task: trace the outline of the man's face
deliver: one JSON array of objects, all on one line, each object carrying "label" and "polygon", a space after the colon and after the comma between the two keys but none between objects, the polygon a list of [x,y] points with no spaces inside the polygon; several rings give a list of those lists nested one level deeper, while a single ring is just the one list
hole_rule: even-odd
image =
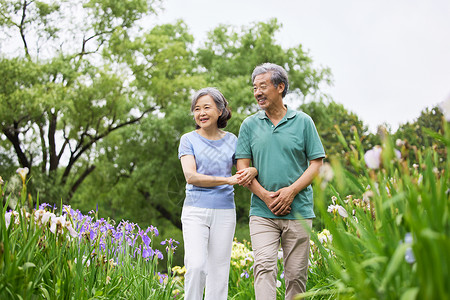
[{"label": "man's face", "polygon": [[271,81],[271,74],[269,71],[268,73],[264,73],[256,76],[254,80],[253,85],[254,96],[257,101],[261,109],[266,110],[280,103],[282,104],[282,93],[284,89],[284,85],[285,84],[281,83],[276,88]]}]

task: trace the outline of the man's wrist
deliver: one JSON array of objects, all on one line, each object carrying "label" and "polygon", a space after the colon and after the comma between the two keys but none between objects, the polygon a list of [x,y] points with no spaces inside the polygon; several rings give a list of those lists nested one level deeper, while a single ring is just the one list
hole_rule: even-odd
[{"label": "man's wrist", "polygon": [[298,195],[297,194],[302,190],[298,188],[293,185],[289,186],[290,189],[292,194],[294,197]]},{"label": "man's wrist", "polygon": [[262,198],[263,202],[267,205],[271,204],[272,200],[271,202],[270,192],[266,190],[265,189],[262,193]]}]

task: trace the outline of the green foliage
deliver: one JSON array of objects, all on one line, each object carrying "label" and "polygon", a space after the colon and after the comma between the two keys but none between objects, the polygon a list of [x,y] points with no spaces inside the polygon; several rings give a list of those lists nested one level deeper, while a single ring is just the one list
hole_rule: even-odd
[{"label": "green foliage", "polygon": [[428,149],[430,148],[434,149],[439,158],[439,163],[441,166],[445,164],[446,156],[446,152],[445,143],[434,135],[433,134],[443,135],[443,115],[441,111],[437,106],[430,109],[428,108],[423,110],[418,118],[414,122],[401,125],[394,135],[395,138],[401,140],[403,154],[408,156],[411,161],[418,162],[418,157]]},{"label": "green foliage", "polygon": [[[309,102],[300,105],[299,109],[308,114],[314,121],[321,138],[323,145],[326,150],[328,160],[344,155],[351,149],[355,149],[356,144],[353,140],[356,133],[360,138],[360,142],[365,149],[372,148],[375,144],[379,143],[378,137],[368,132],[368,128],[357,115],[347,110],[344,106],[333,101],[326,102],[322,100],[321,101]],[[341,137],[339,133],[336,129],[337,125],[342,135],[341,141],[339,138]],[[342,144],[342,140],[347,141]]]},{"label": "green foliage", "polygon": [[[449,297],[450,291],[448,285],[450,263],[446,254],[450,251],[450,225],[448,216],[450,211],[448,192],[449,188],[449,168],[448,159],[441,168],[435,151],[430,147],[419,158],[419,166],[413,166],[414,162],[409,161],[408,157],[398,159],[395,153],[393,139],[385,134],[380,159],[379,169],[370,169],[361,155],[354,154],[353,161],[358,174],[352,174],[340,166],[340,162],[334,161],[334,180],[329,184],[320,176],[316,184],[321,187],[315,195],[315,202],[319,209],[326,228],[331,232],[332,242],[328,249],[319,247],[324,263],[317,268],[321,274],[330,274],[325,282],[319,279],[311,290],[302,297],[321,298],[330,296],[347,299],[444,299]],[[446,129],[446,136],[440,136],[446,145],[450,145],[450,136]],[[334,195],[331,204],[326,190],[331,191]],[[313,233],[313,240],[320,246],[319,237]],[[358,145],[357,152],[365,152]],[[353,192],[348,195],[349,187]],[[349,178],[348,182],[340,178]]]},{"label": "green foliage", "polygon": [[[155,244],[158,235],[157,228],[151,227],[144,231],[131,222],[123,221],[116,226],[113,220],[98,219],[98,212],[92,217],[84,215],[66,206],[60,210],[59,217],[55,211],[41,208],[30,211],[21,203],[15,210],[7,212],[8,203],[1,208],[0,225],[0,297],[4,299],[159,299],[176,299],[178,283],[174,281],[171,269],[177,242],[167,238],[161,243],[167,249],[166,266],[160,266],[162,254]],[[165,275],[159,271],[167,270]],[[0,184],[0,196],[3,188]]]},{"label": "green foliage", "polygon": [[[25,55],[24,59],[17,50],[14,57],[2,56],[0,62],[3,82],[0,88],[0,129],[2,133],[2,146],[9,151],[14,151],[19,165],[26,167],[34,174],[30,188],[30,192],[36,192],[37,187],[43,189],[41,195],[46,201],[53,202],[63,199],[69,201],[78,188],[96,167],[95,160],[103,152],[98,143],[111,133],[136,123],[148,113],[157,109],[158,101],[151,91],[136,91],[139,81],[129,76],[134,65],[115,63],[122,53],[109,50],[118,36],[131,36],[130,32],[137,29],[135,23],[145,15],[152,14],[154,1],[131,0],[127,1],[74,1],[45,3],[36,1],[27,2],[17,1],[5,2],[1,25],[11,31],[11,38],[20,37]],[[41,37],[36,43],[37,47],[28,47],[35,36]],[[82,19],[72,18],[74,10]],[[127,38],[129,43],[138,39]]]},{"label": "green foliage", "polygon": [[265,22],[260,22],[237,29],[231,26],[221,25],[209,33],[208,39],[198,51],[198,62],[200,67],[205,69],[205,74],[208,84],[219,87],[232,106],[233,112],[237,112],[236,119],[240,123],[247,116],[258,109],[252,93],[251,73],[256,66],[265,62],[272,62],[283,66],[288,73],[290,81],[289,91],[302,98],[319,92],[319,83],[330,83],[330,69],[313,67],[313,62],[301,45],[292,48],[284,49],[275,41],[275,33],[282,27],[275,18]]}]

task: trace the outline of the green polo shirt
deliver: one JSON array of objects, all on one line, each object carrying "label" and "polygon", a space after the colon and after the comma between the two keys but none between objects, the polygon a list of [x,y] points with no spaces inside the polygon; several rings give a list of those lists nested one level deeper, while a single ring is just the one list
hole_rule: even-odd
[{"label": "green polo shirt", "polygon": [[[264,111],[260,111],[244,120],[240,129],[235,158],[250,158],[258,171],[257,181],[267,190],[274,192],[295,182],[309,166],[309,161],[326,156],[313,120],[306,114],[299,111],[292,110],[288,108],[287,113],[277,126],[274,126]],[[250,216],[254,215],[269,218],[283,219],[314,218],[313,203],[313,193],[311,184],[295,196],[293,201],[290,214],[283,216],[275,216],[260,198],[252,193]]]}]

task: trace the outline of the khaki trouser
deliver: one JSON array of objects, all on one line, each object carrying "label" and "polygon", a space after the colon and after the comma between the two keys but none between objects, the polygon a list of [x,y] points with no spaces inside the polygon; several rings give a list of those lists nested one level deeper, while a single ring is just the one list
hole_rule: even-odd
[{"label": "khaki trouser", "polygon": [[304,227],[305,225],[311,228],[313,219],[297,220],[272,219],[255,216],[250,216],[250,233],[252,246],[255,258],[254,269],[254,274],[255,280],[254,284],[256,300],[272,300],[276,299],[277,256],[280,243],[283,251],[284,271],[284,275],[286,286],[286,290],[285,299],[289,300],[293,299],[296,294],[305,292],[307,278],[309,251],[310,247],[309,238],[309,233]]}]

